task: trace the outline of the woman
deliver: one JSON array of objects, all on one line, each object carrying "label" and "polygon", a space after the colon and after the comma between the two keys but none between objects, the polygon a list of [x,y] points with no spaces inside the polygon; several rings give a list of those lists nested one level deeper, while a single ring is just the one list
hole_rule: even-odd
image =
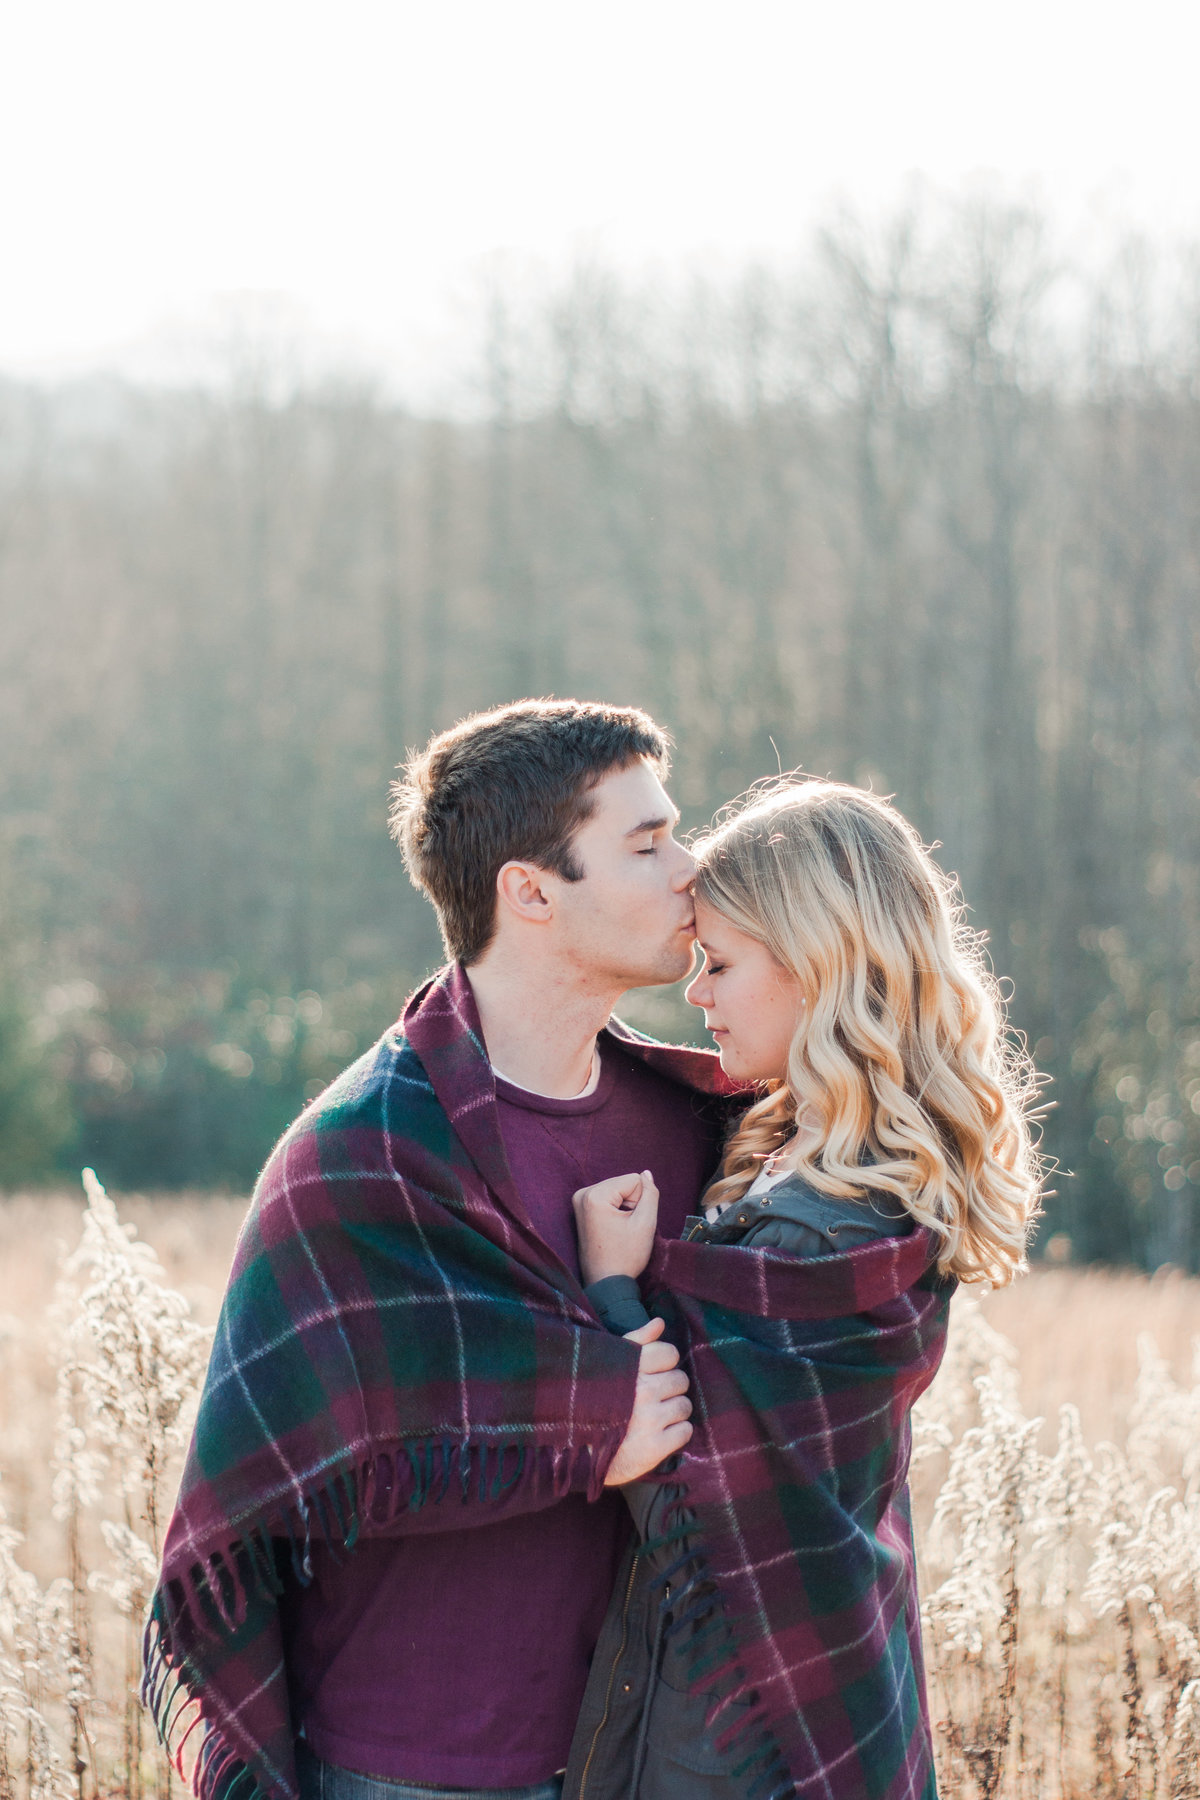
[{"label": "woman", "polygon": [[629,1494],[644,1542],[619,1587],[597,1652],[564,1789],[566,1800],[732,1800],[735,1794],[885,1800],[935,1795],[906,1482],[911,1404],[937,1372],[950,1293],[958,1279],[1004,1284],[1020,1269],[1038,1195],[1038,1164],[1028,1120],[1036,1079],[1006,1034],[997,986],[945,878],[902,816],[882,799],[838,783],[786,779],[753,793],[697,846],[696,919],[705,961],[686,997],[703,1010],[726,1072],[758,1095],[734,1127],[720,1170],[680,1243],[655,1243],[653,1171],[601,1183],[575,1196],[583,1265],[597,1309],[612,1330],[631,1331],[646,1322],[636,1277],[682,1351],[692,1384],[694,1436],[676,1467]]}]

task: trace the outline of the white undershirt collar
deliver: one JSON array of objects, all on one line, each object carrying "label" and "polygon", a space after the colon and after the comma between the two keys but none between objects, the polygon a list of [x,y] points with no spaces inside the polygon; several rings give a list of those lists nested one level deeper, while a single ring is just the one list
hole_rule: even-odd
[{"label": "white undershirt collar", "polygon": [[[581,1099],[591,1096],[598,1087],[601,1071],[601,1061],[598,1043],[594,1048],[591,1068],[586,1083],[579,1093],[568,1098]],[[550,1096],[516,1082],[504,1073],[494,1063],[490,1065],[494,1077],[523,1092],[533,1094],[542,1099],[563,1098],[560,1096]]]}]

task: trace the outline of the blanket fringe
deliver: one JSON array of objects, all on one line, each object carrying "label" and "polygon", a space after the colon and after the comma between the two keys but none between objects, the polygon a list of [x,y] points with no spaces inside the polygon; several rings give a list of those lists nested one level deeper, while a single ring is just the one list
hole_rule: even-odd
[{"label": "blanket fringe", "polygon": [[736,1634],[727,1616],[695,1513],[690,1510],[686,1485],[677,1484],[668,1493],[662,1536],[640,1547],[640,1554],[671,1544],[681,1545],[681,1554],[656,1577],[663,1590],[659,1608],[670,1617],[664,1636],[686,1648],[685,1670],[688,1687],[705,1697],[705,1723],[719,1751],[729,1759],[731,1777],[744,1784],[745,1800],[796,1800],[796,1788],[760,1700],[742,1664]]},{"label": "blanket fringe", "polygon": [[[279,1546],[302,1587],[312,1582],[311,1548],[315,1540],[336,1560],[353,1551],[365,1528],[392,1525],[407,1512],[443,1502],[456,1490],[463,1500],[476,1493],[480,1501],[496,1501],[527,1478],[543,1481],[555,1497],[582,1489],[595,1500],[621,1431],[599,1442],[565,1449],[511,1439],[498,1443],[440,1437],[404,1442],[362,1461],[336,1468],[282,1512],[250,1525],[186,1569],[162,1582],[153,1597],[144,1632],[142,1698],[173,1768],[201,1800],[281,1800],[278,1790],[264,1788],[243,1756],[204,1713],[202,1668],[188,1652],[188,1639],[212,1641],[236,1635],[257,1599],[276,1600],[285,1590],[278,1563]],[[184,1768],[184,1749],[199,1724],[203,1736],[190,1771]]]}]

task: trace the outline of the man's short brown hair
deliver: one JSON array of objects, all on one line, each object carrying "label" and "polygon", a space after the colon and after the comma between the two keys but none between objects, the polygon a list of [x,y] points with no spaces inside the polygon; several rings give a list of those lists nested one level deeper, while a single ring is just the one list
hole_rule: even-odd
[{"label": "man's short brown hair", "polygon": [[467,718],[433,738],[424,752],[412,756],[391,789],[390,827],[413,882],[434,903],[448,955],[469,966],[484,954],[496,931],[496,877],[509,860],[529,861],[572,882],[584,876],[571,848],[575,831],[594,811],[593,789],[606,774],[645,757],[666,777],[670,739],[643,710],[567,700],[523,700]]}]

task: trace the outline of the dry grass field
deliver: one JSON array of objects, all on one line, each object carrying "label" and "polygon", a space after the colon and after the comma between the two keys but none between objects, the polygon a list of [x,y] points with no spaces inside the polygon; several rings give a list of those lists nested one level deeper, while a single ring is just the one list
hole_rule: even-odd
[{"label": "dry grass field", "polygon": [[[1057,1268],[1036,1271],[1011,1289],[979,1300],[956,1297],[947,1363],[916,1418],[913,1482],[926,1601],[926,1642],[943,1800],[1200,1800],[1200,1366],[1192,1362],[1200,1324],[1200,1281]],[[0,1203],[0,1800],[102,1800],[183,1792],[151,1740],[135,1699],[139,1628],[206,1341],[168,1291],[181,1295],[198,1327],[212,1326],[245,1201],[217,1196],[121,1197],[118,1218],[99,1197],[85,1214],[82,1196],[38,1194]],[[149,1343],[176,1379],[146,1378],[138,1346]]]}]

